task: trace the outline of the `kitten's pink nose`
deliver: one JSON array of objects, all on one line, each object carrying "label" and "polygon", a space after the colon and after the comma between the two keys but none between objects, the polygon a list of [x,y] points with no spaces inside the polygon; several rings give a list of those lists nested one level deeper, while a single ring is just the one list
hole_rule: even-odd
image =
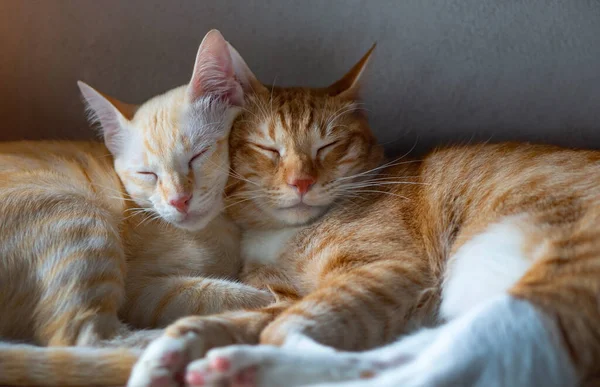
[{"label": "kitten's pink nose", "polygon": [[310,177],[309,178],[295,179],[291,181],[288,181],[288,185],[295,188],[297,190],[300,195],[304,195],[305,193],[309,191],[309,190],[315,182],[315,178]]},{"label": "kitten's pink nose", "polygon": [[176,208],[179,212],[183,213],[187,213],[189,205],[189,202],[192,196],[191,194],[185,194],[183,195],[178,195],[173,198],[169,200],[169,204]]}]

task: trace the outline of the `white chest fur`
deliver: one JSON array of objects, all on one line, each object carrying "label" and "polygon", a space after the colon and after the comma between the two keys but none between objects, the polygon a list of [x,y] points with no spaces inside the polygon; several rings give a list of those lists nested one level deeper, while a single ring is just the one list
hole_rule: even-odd
[{"label": "white chest fur", "polygon": [[265,265],[275,264],[277,260],[286,249],[288,242],[303,228],[299,227],[291,227],[278,230],[252,230],[243,233],[241,245],[241,255],[245,263],[255,263]]}]

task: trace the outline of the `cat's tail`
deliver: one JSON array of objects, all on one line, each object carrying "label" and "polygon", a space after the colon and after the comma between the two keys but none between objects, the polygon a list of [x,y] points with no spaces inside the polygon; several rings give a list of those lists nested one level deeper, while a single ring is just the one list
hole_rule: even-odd
[{"label": "cat's tail", "polygon": [[131,370],[141,353],[140,349],[119,348],[63,347],[38,347],[29,345],[11,344],[0,343],[0,385],[21,386],[123,386],[127,383]]}]

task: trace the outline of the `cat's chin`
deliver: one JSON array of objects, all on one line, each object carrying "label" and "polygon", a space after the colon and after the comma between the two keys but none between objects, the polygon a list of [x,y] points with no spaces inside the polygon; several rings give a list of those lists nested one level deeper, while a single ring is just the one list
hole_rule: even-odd
[{"label": "cat's chin", "polygon": [[291,226],[299,226],[313,221],[322,215],[326,210],[327,206],[313,206],[302,203],[290,207],[278,208],[271,212],[279,221]]},{"label": "cat's chin", "polygon": [[199,231],[207,226],[219,213],[219,206],[215,206],[214,208],[203,211],[194,211],[189,213],[182,219],[176,222],[170,222],[175,226],[179,228],[184,229],[191,232],[195,232]]}]

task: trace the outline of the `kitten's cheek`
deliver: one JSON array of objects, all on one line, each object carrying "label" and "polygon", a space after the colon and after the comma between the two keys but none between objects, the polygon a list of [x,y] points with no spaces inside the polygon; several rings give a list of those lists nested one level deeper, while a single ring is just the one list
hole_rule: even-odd
[{"label": "kitten's cheek", "polygon": [[133,201],[140,207],[149,208],[147,207],[154,208],[153,202],[142,192],[134,192],[130,191],[130,196]]}]

